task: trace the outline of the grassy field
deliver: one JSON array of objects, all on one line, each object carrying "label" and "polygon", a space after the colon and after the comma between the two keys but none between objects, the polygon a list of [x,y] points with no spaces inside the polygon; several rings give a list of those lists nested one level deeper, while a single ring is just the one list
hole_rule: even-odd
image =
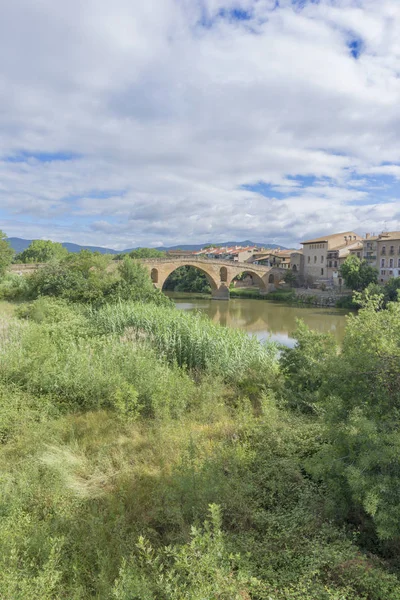
[{"label": "grassy field", "polygon": [[[0,303],[0,317],[7,326],[1,331],[0,358],[0,594],[1,600],[87,600],[328,600],[400,600],[400,589],[394,547],[379,545],[369,515],[359,509],[363,520],[359,529],[352,522],[332,513],[332,506],[343,507],[323,478],[332,463],[333,445],[328,441],[329,425],[318,392],[327,371],[340,374],[334,387],[336,395],[351,385],[356,373],[363,371],[355,362],[349,385],[343,383],[346,373],[332,338],[302,328],[296,353],[288,349],[279,360],[274,345],[263,345],[241,333],[214,324],[202,317],[177,312],[173,307],[124,301],[96,308],[52,298],[40,298],[32,303]],[[378,347],[379,333],[390,320],[383,314],[381,323],[353,320],[343,352],[355,350],[345,361],[349,370],[353,360],[368,358],[368,343]],[[357,483],[365,473],[365,463],[355,479],[357,459],[353,446],[349,474]],[[360,420],[347,429],[351,435],[371,426]],[[359,353],[360,332],[365,331],[364,352]],[[334,414],[332,429],[337,440],[338,425]],[[328,462],[317,462],[324,451]],[[333,491],[342,493],[343,480]],[[344,445],[346,428],[338,440]],[[366,378],[356,381],[357,390]]]}]

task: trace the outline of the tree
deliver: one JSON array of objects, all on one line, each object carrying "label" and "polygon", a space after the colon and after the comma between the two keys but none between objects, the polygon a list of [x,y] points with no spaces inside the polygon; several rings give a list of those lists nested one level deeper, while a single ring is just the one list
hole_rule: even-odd
[{"label": "tree", "polygon": [[391,302],[400,300],[400,277],[396,277],[398,278],[393,278],[389,279],[384,287],[384,294],[385,302]]},{"label": "tree", "polygon": [[34,240],[25,250],[17,255],[16,260],[22,263],[41,263],[48,262],[54,259],[61,260],[65,258],[68,254],[67,249],[63,247],[61,243],[55,242],[48,240]]},{"label": "tree", "polygon": [[285,283],[289,284],[291,286],[289,287],[294,287],[294,285],[297,281],[297,277],[295,273],[291,270],[288,270],[285,274],[284,279]]},{"label": "tree", "polygon": [[398,501],[400,488],[400,303],[389,303],[387,310],[382,310],[383,298],[374,296],[368,300],[357,316],[349,316],[341,352],[331,357],[329,367],[325,371],[324,380],[320,388],[320,398],[325,410],[325,424],[327,428],[328,442],[317,458],[311,461],[316,475],[327,483],[332,496],[332,506],[336,515],[364,526],[365,530],[372,527],[380,538],[397,542],[400,538],[400,505]]},{"label": "tree", "polygon": [[376,283],[378,278],[378,271],[364,260],[360,260],[357,256],[350,255],[345,261],[340,270],[341,275],[343,278],[346,286],[354,291],[362,291],[371,283]]},{"label": "tree", "polygon": [[11,264],[14,254],[14,252],[6,238],[6,234],[0,230],[0,276],[4,275],[8,266]]},{"label": "tree", "polygon": [[152,248],[138,248],[134,250],[133,250],[129,253],[129,257],[135,259],[158,258],[164,257],[165,256],[165,252]]}]

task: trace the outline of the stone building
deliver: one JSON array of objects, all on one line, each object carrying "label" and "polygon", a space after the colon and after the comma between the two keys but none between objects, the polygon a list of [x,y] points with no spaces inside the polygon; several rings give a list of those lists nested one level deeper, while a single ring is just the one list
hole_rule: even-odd
[{"label": "stone building", "polygon": [[[304,265],[304,276],[306,283],[317,282],[323,282],[333,285],[336,278],[340,284],[338,275],[339,271],[340,262],[351,247],[357,242],[361,242],[363,238],[354,232],[346,232],[328,235],[302,242],[303,247]],[[328,253],[330,258],[328,260]]]},{"label": "stone building", "polygon": [[370,265],[378,269],[379,274],[378,279],[380,283],[386,283],[391,277],[400,277],[400,231],[384,232],[378,235],[374,235],[366,234],[363,244],[363,256]]}]

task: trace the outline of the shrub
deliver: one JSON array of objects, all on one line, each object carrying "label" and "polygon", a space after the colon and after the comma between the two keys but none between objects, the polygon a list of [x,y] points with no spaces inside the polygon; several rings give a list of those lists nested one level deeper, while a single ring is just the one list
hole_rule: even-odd
[{"label": "shrub", "polygon": [[14,273],[7,273],[0,282],[0,299],[9,300],[9,301],[16,300],[20,300],[24,299],[28,297],[30,288],[29,283],[29,278],[25,276],[18,275]]}]

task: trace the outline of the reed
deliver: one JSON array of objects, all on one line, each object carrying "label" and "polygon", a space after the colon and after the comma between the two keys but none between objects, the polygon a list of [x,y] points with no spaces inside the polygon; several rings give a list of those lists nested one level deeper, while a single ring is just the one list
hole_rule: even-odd
[{"label": "reed", "polygon": [[108,305],[96,311],[92,311],[90,320],[95,331],[102,334],[121,334],[127,331],[135,338],[146,340],[163,356],[170,362],[195,370],[205,370],[215,374],[222,374],[225,379],[235,379],[243,377],[248,371],[269,374],[276,368],[277,350],[273,343],[261,343],[256,337],[250,337],[241,330],[224,327],[211,321],[206,316],[199,314],[189,314],[172,308],[136,303],[122,303],[115,305]]}]

